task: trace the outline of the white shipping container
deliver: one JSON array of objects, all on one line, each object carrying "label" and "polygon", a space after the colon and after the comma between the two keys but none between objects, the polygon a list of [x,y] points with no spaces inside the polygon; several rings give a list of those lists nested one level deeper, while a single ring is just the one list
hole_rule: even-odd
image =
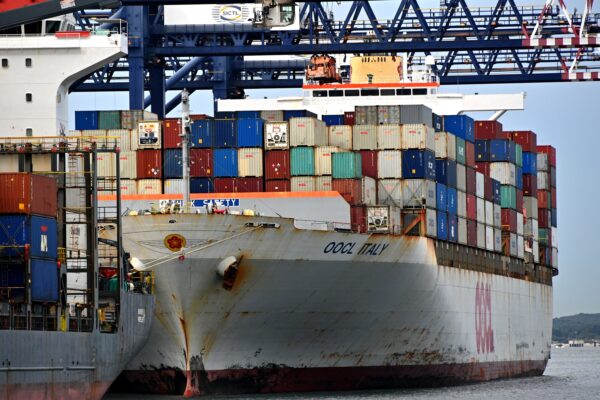
[{"label": "white shipping container", "polygon": [[377,198],[379,199],[379,203],[382,204],[397,206],[402,207],[402,180],[398,179],[379,179],[378,182]]},{"label": "white shipping container", "polygon": [[537,174],[537,189],[540,190],[550,190],[550,175],[548,172],[542,171],[538,171]]},{"label": "white shipping container", "polygon": [[477,223],[477,247],[483,250],[485,250],[486,246],[486,233],[485,224],[479,223]]},{"label": "white shipping container", "polygon": [[467,217],[466,206],[466,193],[462,191],[458,190],[457,191],[457,215],[460,217],[465,218]]},{"label": "white shipping container", "polygon": [[0,172],[18,172],[19,170],[19,156],[17,155],[3,155],[0,159]]},{"label": "white shipping container", "polygon": [[336,146],[342,149],[352,150],[352,137],[353,135],[352,126],[348,125],[336,125],[328,127],[329,146]]},{"label": "white shipping container", "polygon": [[137,178],[137,161],[136,152],[132,151],[124,151],[119,153],[119,159],[120,179],[133,179]]},{"label": "white shipping container", "polygon": [[107,130],[107,143],[115,143],[119,147],[122,152],[132,151],[131,141],[132,135],[132,130],[126,129],[119,129],[115,130]]},{"label": "white shipping container", "polygon": [[514,257],[518,257],[518,241],[517,234],[513,233],[510,233],[509,238],[509,254]]},{"label": "white shipping container", "polygon": [[558,268],[558,249],[556,248],[552,248],[552,267],[554,268]]},{"label": "white shipping container", "polygon": [[453,134],[446,132],[435,132],[434,140],[435,142],[435,152],[436,158],[448,159],[452,160],[456,160],[456,138]]},{"label": "white shipping container", "polygon": [[241,148],[237,150],[238,158],[238,177],[263,177],[263,153],[262,148]]},{"label": "white shipping container", "polygon": [[434,209],[436,206],[436,183],[433,181],[421,179],[404,179],[402,182],[402,203],[404,208],[411,207],[425,207]]},{"label": "white shipping container", "polygon": [[377,125],[353,125],[353,150],[377,150]]},{"label": "white shipping container", "polygon": [[162,122],[158,121],[145,121],[138,124],[138,129],[135,133],[132,139],[131,150],[143,149],[161,149],[161,140]]},{"label": "white shipping container", "polygon": [[528,218],[533,218],[538,219],[538,202],[536,197],[527,196],[523,196],[523,203],[527,219]]},{"label": "white shipping container", "polygon": [[524,240],[523,236],[519,235],[518,234],[517,241],[517,257],[521,259],[524,259]]},{"label": "white shipping container", "polygon": [[137,183],[135,180],[123,179],[124,180],[120,180],[120,185],[121,195],[134,195],[138,194],[137,191]]},{"label": "white shipping container", "polygon": [[280,110],[262,110],[260,114],[260,118],[266,121],[270,122],[283,121],[284,119],[284,112]]},{"label": "white shipping container", "polygon": [[485,229],[485,246],[486,250],[490,251],[494,251],[494,228],[490,226],[486,226]]},{"label": "white shipping container", "polygon": [[432,127],[422,124],[404,124],[402,127],[401,137],[402,141],[402,149],[428,149],[435,150],[435,132]]},{"label": "white shipping container", "polygon": [[456,166],[457,172],[457,189],[466,192],[466,166],[459,163],[458,162]]},{"label": "white shipping container", "polygon": [[[318,191],[331,191],[333,190],[332,185],[332,177],[330,176],[317,176],[319,177],[315,177],[315,190]],[[365,204],[369,204],[371,203],[367,203]]]},{"label": "white shipping container", "polygon": [[159,179],[142,179],[137,181],[137,195],[158,194],[162,194],[162,181]]},{"label": "white shipping container", "polygon": [[387,105],[383,106],[377,106],[378,118],[378,124],[396,124],[396,125],[400,124],[400,106],[396,105]]},{"label": "white shipping container", "polygon": [[494,205],[494,214],[493,218],[494,218],[493,226],[496,228],[501,228],[501,205],[495,204]]},{"label": "white shipping container", "polygon": [[476,219],[478,223],[483,224],[485,223],[486,215],[485,206],[485,202],[486,201],[481,198],[476,198]]},{"label": "white shipping container", "polygon": [[264,134],[265,144],[265,149],[285,149],[289,148],[289,126],[288,122],[265,122],[264,126],[265,136]]},{"label": "white shipping container", "polygon": [[397,124],[394,125],[390,124],[380,125],[377,128],[377,148],[383,150],[389,149],[396,150],[401,149],[402,141],[401,130],[401,126]]},{"label": "white shipping container", "polygon": [[402,220],[401,209],[400,207],[390,206],[389,209],[389,228],[390,228],[389,232],[392,234],[402,234]]},{"label": "white shipping container", "polygon": [[557,228],[553,227],[551,227],[551,247],[556,248],[558,248],[558,233]]},{"label": "white shipping container", "polygon": [[524,229],[523,233],[526,238],[533,238],[534,240],[538,240],[539,236],[538,227],[539,229],[539,224],[537,219],[529,218],[527,218],[524,225]]},{"label": "white shipping container", "polygon": [[534,262],[539,263],[540,260],[539,255],[539,242],[536,240],[534,240],[532,244],[532,250],[533,254]]},{"label": "white shipping container", "polygon": [[489,164],[490,166],[490,177],[499,181],[504,185],[509,185],[516,186],[516,167],[514,164],[507,162],[494,162]]},{"label": "white shipping container", "polygon": [[319,147],[316,147],[314,151],[315,155],[315,175],[319,176],[322,175],[332,175],[332,154],[338,152],[340,148],[333,146],[323,146]]},{"label": "white shipping container", "polygon": [[538,172],[541,171],[550,171],[550,167],[549,163],[548,154],[542,153],[538,153],[537,156],[537,168]]},{"label": "white shipping container", "polygon": [[289,119],[289,140],[290,146],[327,146],[328,142],[327,127],[324,122],[313,117],[294,117]]},{"label": "white shipping container", "polygon": [[293,192],[308,192],[315,191],[316,186],[315,177],[309,176],[303,176],[299,177],[292,177],[290,183],[292,193]]},{"label": "white shipping container", "polygon": [[381,232],[379,233],[389,232],[390,227],[389,222],[390,222],[389,207],[385,206],[368,206],[367,209],[367,231],[370,232]]},{"label": "white shipping container", "polygon": [[378,178],[382,179],[389,178],[401,178],[402,176],[401,171],[402,173],[401,150],[387,150],[385,151],[380,151],[377,158],[378,166]]},{"label": "white shipping container", "polygon": [[378,204],[377,199],[377,182],[374,178],[370,177],[363,177],[361,180],[362,188],[363,204],[368,205],[374,205]]},{"label": "white shipping container", "polygon": [[476,196],[481,199],[485,198],[485,191],[484,174],[480,173],[481,172],[477,172],[475,173],[476,179]]},{"label": "white shipping container", "polygon": [[458,220],[458,242],[461,244],[467,244],[467,221],[465,218],[459,217]]},{"label": "white shipping container", "polygon": [[494,228],[494,251],[497,252],[502,252],[502,230],[497,228]]},{"label": "white shipping container", "polygon": [[107,130],[83,130],[77,131],[84,139],[84,145],[91,143],[96,143],[97,148],[104,149],[109,148],[109,143],[107,137]]},{"label": "white shipping container", "polygon": [[519,235],[523,235],[524,225],[523,215],[524,214],[517,212],[517,234]]},{"label": "white shipping container", "polygon": [[96,172],[98,177],[115,177],[116,173],[115,166],[115,153],[97,153],[97,168]]},{"label": "white shipping container", "polygon": [[494,225],[494,204],[490,201],[485,201],[485,224],[491,227],[495,226]]},{"label": "white shipping container", "polygon": [[168,179],[164,181],[164,194],[179,194],[183,193],[184,184],[182,179]]},{"label": "white shipping container", "polygon": [[438,237],[437,236],[437,215],[436,210],[432,209],[427,209],[425,213],[426,221],[426,236],[434,238]]}]

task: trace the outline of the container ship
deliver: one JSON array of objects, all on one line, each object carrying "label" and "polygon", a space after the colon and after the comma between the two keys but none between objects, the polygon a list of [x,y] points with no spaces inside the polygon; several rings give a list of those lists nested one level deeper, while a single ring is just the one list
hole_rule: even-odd
[{"label": "container ship", "polygon": [[439,93],[437,80],[428,67],[408,69],[399,56],[358,57],[352,60],[350,82],[342,81],[326,56],[312,58],[301,98],[219,100],[216,116],[188,115],[129,130],[119,126],[118,113],[113,113],[113,126],[100,126],[108,112],[78,112],[75,136],[120,137],[120,190],[128,215],[123,217],[123,244],[137,269],[155,273],[157,307],[149,341],[113,385],[113,390],[194,395],[222,393],[277,392],[430,386],[543,374],[550,353],[552,316],[552,277],[558,273],[556,231],[556,155],[554,147],[538,145],[535,131],[506,131],[498,120],[475,121],[464,112],[522,109],[523,95],[471,96]]}]

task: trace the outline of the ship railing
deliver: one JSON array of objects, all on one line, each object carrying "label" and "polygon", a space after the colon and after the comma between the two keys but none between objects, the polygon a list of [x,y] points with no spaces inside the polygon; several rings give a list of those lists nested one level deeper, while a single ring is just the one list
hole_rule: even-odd
[{"label": "ship railing", "polygon": [[300,219],[294,219],[294,227],[298,229],[306,230],[329,231],[350,231],[352,227],[350,223],[343,222],[327,221],[318,220]]},{"label": "ship railing", "polygon": [[0,153],[11,153],[49,152],[68,151],[88,151],[92,149],[105,150],[113,150],[119,147],[120,136],[58,136],[37,136],[15,137],[0,137]]}]

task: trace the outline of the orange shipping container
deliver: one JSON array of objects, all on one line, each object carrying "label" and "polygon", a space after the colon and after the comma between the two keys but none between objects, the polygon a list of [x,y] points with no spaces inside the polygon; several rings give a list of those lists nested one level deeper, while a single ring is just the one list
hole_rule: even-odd
[{"label": "orange shipping container", "polygon": [[57,184],[55,179],[39,175],[24,173],[2,173],[0,176],[0,214],[32,214],[53,217],[57,217]]}]

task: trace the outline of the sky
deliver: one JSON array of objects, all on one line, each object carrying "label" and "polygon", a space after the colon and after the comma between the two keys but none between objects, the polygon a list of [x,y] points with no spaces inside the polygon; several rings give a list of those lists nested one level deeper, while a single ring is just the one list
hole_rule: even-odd
[{"label": "sky", "polygon": [[[526,92],[525,111],[509,111],[500,118],[506,130],[534,130],[538,135],[538,144],[550,144],[557,148],[557,178],[559,274],[554,280],[554,317],[582,313],[600,313],[600,261],[596,253],[600,228],[600,168],[594,163],[600,160],[600,82],[541,83],[539,84],[446,86],[441,91],[485,94]],[[102,109],[128,109],[128,97],[126,93],[95,93],[89,94],[75,93],[70,95],[70,118],[72,122],[75,110]],[[208,91],[194,93],[191,97],[191,112],[212,114],[212,94]],[[265,90],[247,91],[251,97],[299,95],[301,90]],[[389,2],[379,2],[376,6],[376,15],[388,15]],[[439,7],[439,2],[420,1],[422,7]],[[571,8],[578,6],[583,10],[583,1],[566,3]],[[490,2],[472,1],[468,4],[490,5]],[[169,115],[179,115],[179,107]]]}]

